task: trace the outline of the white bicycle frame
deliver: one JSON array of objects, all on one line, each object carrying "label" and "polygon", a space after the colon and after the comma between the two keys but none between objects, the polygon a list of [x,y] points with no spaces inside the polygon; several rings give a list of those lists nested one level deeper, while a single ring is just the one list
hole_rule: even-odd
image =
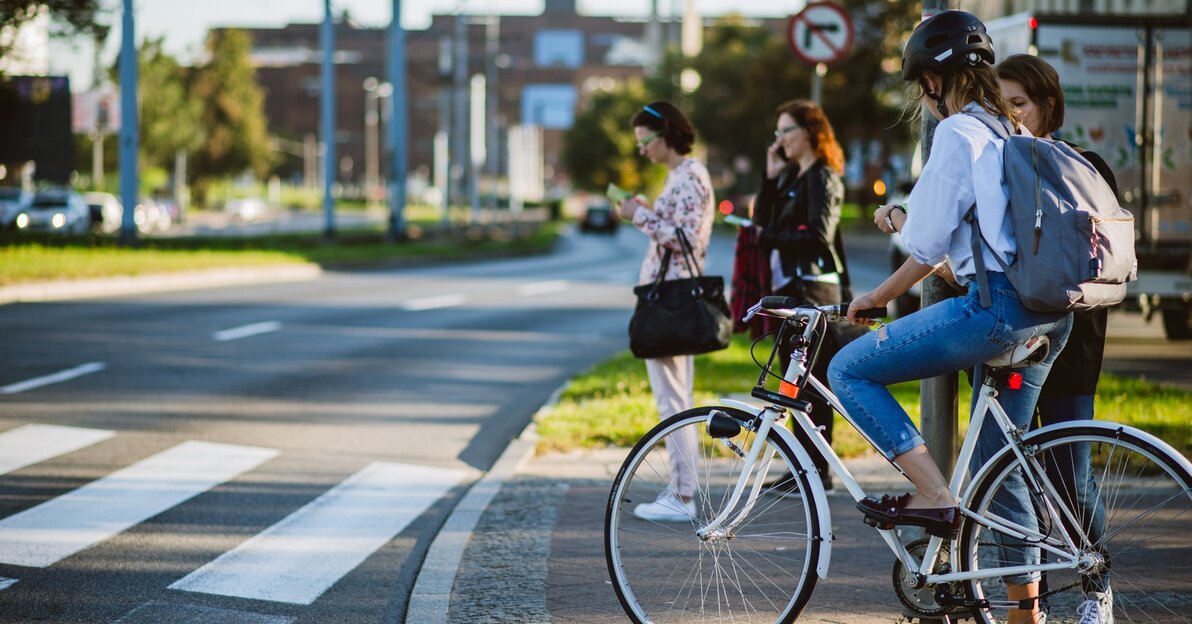
[{"label": "white bicycle frame", "polygon": [[[985,381],[982,385],[949,486],[952,495],[963,503],[979,479],[972,479],[963,498],[961,493],[986,415],[991,414],[1011,444],[985,464],[989,467],[1006,452],[1013,452],[1032,491],[1046,490],[1046,511],[1056,529],[1050,537],[1040,533],[1037,526],[1026,527],[995,515],[981,516],[961,505],[961,513],[974,522],[1011,537],[1028,540],[1055,557],[1051,563],[1000,567],[977,571],[933,574],[944,538],[931,536],[921,562],[917,562],[899,540],[895,529],[879,529],[879,533],[907,570],[916,570],[929,585],[1076,568],[1084,563],[1079,548],[1065,529],[1061,517],[1074,527],[1081,526],[1071,510],[1062,504],[1058,511],[1051,502],[1063,500],[1038,463],[1025,455],[1019,442],[1023,436],[996,399],[997,391]],[[725,405],[760,417],[753,444],[747,451],[737,483],[728,501],[715,518],[696,532],[701,538],[731,530],[748,516],[760,494],[775,451],[766,442],[769,431],[774,430],[795,453],[801,471],[816,471],[809,456],[790,429],[772,426],[788,413],[827,462],[854,500],[861,501],[867,494],[840,459],[806,413],[772,405],[761,407],[747,402],[724,400]],[[805,375],[808,384],[851,424],[856,425],[836,396],[807,370],[799,358],[793,358],[786,375],[786,381],[792,383]],[[819,479],[808,479],[821,516],[821,522],[828,534],[823,540],[817,571],[821,578],[826,578],[832,537],[825,493]],[[808,336],[817,323],[819,311],[803,309],[797,313],[809,315]],[[992,607],[1014,607],[1019,603],[990,601]],[[744,505],[737,511],[737,506],[748,487],[749,492]],[[753,469],[764,450],[765,455],[756,473]],[[1053,544],[1056,532],[1062,541],[1058,547]],[[1081,542],[1087,542],[1087,536],[1080,535]],[[1038,430],[1048,431],[1060,424]]]}]

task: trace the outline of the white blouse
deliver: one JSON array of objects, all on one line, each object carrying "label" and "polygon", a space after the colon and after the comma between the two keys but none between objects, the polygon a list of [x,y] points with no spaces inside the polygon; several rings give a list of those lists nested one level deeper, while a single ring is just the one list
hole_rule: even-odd
[{"label": "white blouse", "polygon": [[[920,263],[935,266],[947,259],[960,284],[965,284],[977,274],[971,244],[971,227],[963,218],[976,199],[978,221],[984,237],[1007,263],[1016,247],[1007,210],[1009,190],[1004,177],[1003,160],[1004,141],[978,119],[965,114],[954,114],[941,121],[936,129],[930,156],[910,196],[906,220],[900,232],[902,241],[912,257]],[[988,271],[1001,271],[988,246],[980,245]],[[975,110],[979,105],[971,103],[963,110]]]}]

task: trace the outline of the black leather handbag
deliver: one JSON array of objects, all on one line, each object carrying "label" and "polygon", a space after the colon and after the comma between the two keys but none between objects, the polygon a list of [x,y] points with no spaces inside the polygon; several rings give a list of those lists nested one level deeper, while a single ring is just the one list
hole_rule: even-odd
[{"label": "black leather handbag", "polygon": [[730,343],[732,331],[731,313],[725,298],[723,277],[717,276],[704,276],[698,269],[691,246],[680,229],[678,236],[691,277],[671,280],[664,279],[669,268],[672,250],[667,249],[662,260],[662,270],[655,282],[635,287],[634,292],[637,298],[636,308],[629,324],[630,349],[636,357],[645,359],[699,354],[726,348]]}]

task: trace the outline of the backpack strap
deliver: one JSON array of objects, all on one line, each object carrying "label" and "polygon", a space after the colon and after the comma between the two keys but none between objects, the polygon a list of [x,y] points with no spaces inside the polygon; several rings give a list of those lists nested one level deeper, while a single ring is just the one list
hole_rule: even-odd
[{"label": "backpack strap", "polygon": [[963,114],[977,119],[989,128],[995,135],[1004,140],[1008,139],[1012,135],[1016,134],[1009,120],[1002,116],[995,117],[983,108],[978,107],[976,111],[964,111]]},{"label": "backpack strap", "polygon": [[[976,203],[974,203],[965,214],[964,221],[969,224],[971,229],[970,242],[976,269],[976,278],[982,307],[987,308],[991,307],[991,297],[986,274],[986,267],[981,246],[981,242],[993,252],[993,247],[985,240],[980,228],[976,212]],[[995,251],[993,256],[1004,272],[1008,273],[1009,267]]]}]

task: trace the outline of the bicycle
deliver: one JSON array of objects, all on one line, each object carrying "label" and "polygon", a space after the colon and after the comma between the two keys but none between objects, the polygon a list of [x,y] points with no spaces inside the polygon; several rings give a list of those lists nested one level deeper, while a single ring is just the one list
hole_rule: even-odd
[{"label": "bicycle", "polygon": [[[1023,344],[988,364],[950,484],[964,516],[955,540],[926,536],[904,544],[900,529],[866,518],[894,554],[893,583],[900,603],[918,617],[950,618],[961,614],[987,624],[1004,623],[1006,608],[1028,608],[1034,602],[1009,599],[1004,577],[1025,574],[1046,575],[1038,599],[1051,606],[1051,623],[1061,622],[1060,611],[1071,613],[1090,587],[1112,590],[1116,622],[1191,622],[1192,610],[1192,464],[1166,443],[1139,429],[1098,420],[1056,424],[1028,432],[1015,428],[996,398],[1015,386],[1016,369],[1044,359],[1046,337]],[[809,385],[852,424],[852,420],[828,387],[808,373],[829,322],[840,322],[848,306],[799,307],[787,297],[765,297],[748,312],[747,320],[760,313],[783,319],[773,348],[751,393],[762,405],[726,399],[721,405],[694,408],[660,422],[633,447],[612,484],[605,520],[605,552],[610,578],[622,606],[633,622],[793,622],[808,602],[818,578],[827,577],[833,539],[827,497],[810,453],[821,454],[849,494],[858,502],[867,495],[807,416],[811,405],[798,397]],[[697,435],[695,513],[687,522],[649,522],[633,516],[633,505],[655,499],[671,487],[665,439],[688,428]],[[995,419],[1009,443],[969,478],[967,469],[985,418]],[[999,513],[1002,490],[1019,478],[1028,484],[1033,520],[1018,524]],[[1056,470],[1086,452],[1092,457],[1090,495],[1100,501],[1079,505],[1073,485]],[[794,342],[790,364],[776,391],[767,387],[781,339]],[[774,467],[789,470],[799,482],[780,496],[766,480]],[[1011,556],[1038,548],[1038,560]],[[798,434],[777,424],[792,417]],[[863,311],[867,319],[885,316],[885,310]],[[1090,517],[1103,508],[1104,526]]]}]

